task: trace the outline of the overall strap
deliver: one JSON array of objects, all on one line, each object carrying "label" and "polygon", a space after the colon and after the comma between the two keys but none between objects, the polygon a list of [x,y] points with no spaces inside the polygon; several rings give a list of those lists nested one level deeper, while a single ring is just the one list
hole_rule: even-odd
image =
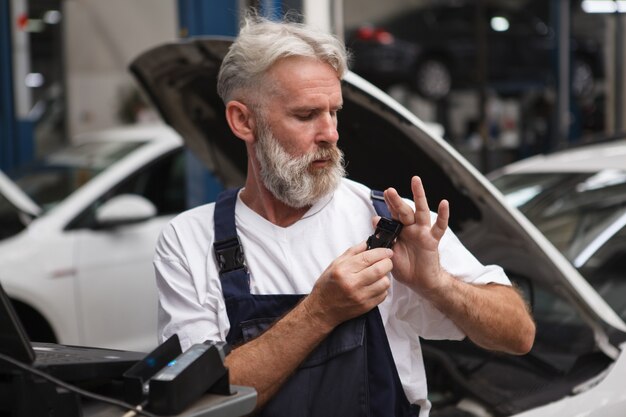
[{"label": "overall strap", "polygon": [[215,206],[214,221],[215,237],[215,241],[222,241],[237,236],[235,224],[235,207],[239,190],[240,189],[228,189],[223,191],[218,195]]},{"label": "overall strap", "polygon": [[223,292],[225,298],[243,293],[250,293],[249,282],[249,275],[246,267],[243,248],[238,238],[235,223],[235,206],[239,189],[228,189],[219,194],[215,204],[214,221],[215,240],[213,245]]},{"label": "overall strap", "polygon": [[384,200],[383,192],[378,190],[371,190],[371,197],[373,205],[378,215],[382,217],[391,217],[389,210]]}]

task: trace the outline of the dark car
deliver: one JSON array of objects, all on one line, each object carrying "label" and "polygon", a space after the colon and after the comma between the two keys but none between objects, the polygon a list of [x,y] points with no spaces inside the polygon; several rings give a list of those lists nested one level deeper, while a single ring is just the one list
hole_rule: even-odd
[{"label": "dark car", "polygon": [[[348,43],[353,55],[352,70],[372,82],[384,88],[394,84],[405,84],[426,98],[441,99],[454,89],[472,88],[478,86],[477,59],[479,51],[477,37],[476,1],[459,2],[440,2],[432,6],[419,8],[398,14],[374,26],[362,26],[347,34]],[[487,6],[482,20],[485,24],[487,57],[485,74],[489,87],[502,94],[518,94],[524,91],[554,85],[557,38],[555,31],[540,18],[521,9],[516,10]],[[592,92],[596,80],[603,76],[601,49],[597,42],[572,38],[570,42],[571,54],[571,83],[574,96],[585,96]]]}]

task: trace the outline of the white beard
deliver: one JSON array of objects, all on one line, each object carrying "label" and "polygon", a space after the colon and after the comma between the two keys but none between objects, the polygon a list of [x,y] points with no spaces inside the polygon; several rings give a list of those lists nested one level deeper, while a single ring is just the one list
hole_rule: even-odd
[{"label": "white beard", "polygon": [[[297,157],[290,155],[280,144],[266,124],[261,122],[256,133],[257,141],[255,148],[256,157],[259,163],[261,179],[266,188],[280,201],[293,208],[300,208],[312,205],[325,195],[335,190],[339,184],[341,179],[346,176],[342,151],[334,145],[319,148],[314,152]],[[329,167],[314,170],[310,168],[312,162],[321,159],[330,159],[331,163]]]}]

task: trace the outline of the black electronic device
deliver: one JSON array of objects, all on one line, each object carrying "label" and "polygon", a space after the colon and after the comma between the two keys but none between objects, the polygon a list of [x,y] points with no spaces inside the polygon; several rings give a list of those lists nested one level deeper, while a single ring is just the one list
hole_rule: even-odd
[{"label": "black electronic device", "polygon": [[390,219],[382,216],[377,224],[375,232],[367,239],[367,249],[371,249],[380,247],[391,248],[396,239],[402,230],[403,224],[396,220]]},{"label": "black electronic device", "polygon": [[148,354],[140,361],[126,371],[123,375],[125,401],[131,404],[140,404],[147,400],[150,380],[153,377],[178,356],[182,353],[178,335],[174,334],[164,342]]},{"label": "black electronic device", "polygon": [[207,392],[223,395],[231,395],[228,370],[224,365],[224,360],[229,351],[229,345],[224,342],[207,341],[200,344],[194,344],[187,350],[181,353],[180,343],[177,335],[173,335],[149,354],[141,361],[124,373],[124,394],[126,401],[135,404],[144,403],[146,409],[158,414],[169,415],[180,413]]},{"label": "black electronic device", "polygon": [[208,341],[201,344],[195,344],[164,367],[150,379],[149,384],[148,404],[147,408],[156,413],[169,415],[179,413],[206,392],[212,392],[218,394],[231,395],[227,368],[223,365],[225,357],[229,352],[229,346],[223,342],[214,342]]}]

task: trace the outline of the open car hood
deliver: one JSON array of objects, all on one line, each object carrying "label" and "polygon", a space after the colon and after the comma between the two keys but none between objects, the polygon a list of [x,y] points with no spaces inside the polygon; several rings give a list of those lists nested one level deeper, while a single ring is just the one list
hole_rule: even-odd
[{"label": "open car hood", "polygon": [[[393,186],[404,196],[411,196],[410,177],[417,174],[422,178],[431,208],[436,208],[441,198],[449,199],[451,211],[450,226],[462,241],[484,264],[500,264],[512,279],[522,283],[529,280],[538,285],[546,286],[571,302],[593,329],[598,346],[612,357],[617,356],[616,341],[609,340],[609,334],[626,332],[626,325],[574,268],[522,214],[506,205],[500,193],[469,163],[446,142],[432,133],[424,123],[390,97],[355,74],[349,72],[342,83],[344,103],[339,122],[340,147],[344,152],[349,177],[378,190]],[[232,41],[225,38],[196,38],[156,47],[142,54],[131,63],[130,69],[148,94],[165,121],[181,134],[187,145],[222,182],[226,187],[243,186],[246,174],[247,159],[244,143],[232,134],[225,121],[223,104],[216,91],[216,79],[220,63]]]},{"label": "open car hood", "polygon": [[0,171],[0,194],[5,198],[19,211],[36,218],[42,212],[42,208],[35,203],[25,192],[8,177],[4,173]]}]

